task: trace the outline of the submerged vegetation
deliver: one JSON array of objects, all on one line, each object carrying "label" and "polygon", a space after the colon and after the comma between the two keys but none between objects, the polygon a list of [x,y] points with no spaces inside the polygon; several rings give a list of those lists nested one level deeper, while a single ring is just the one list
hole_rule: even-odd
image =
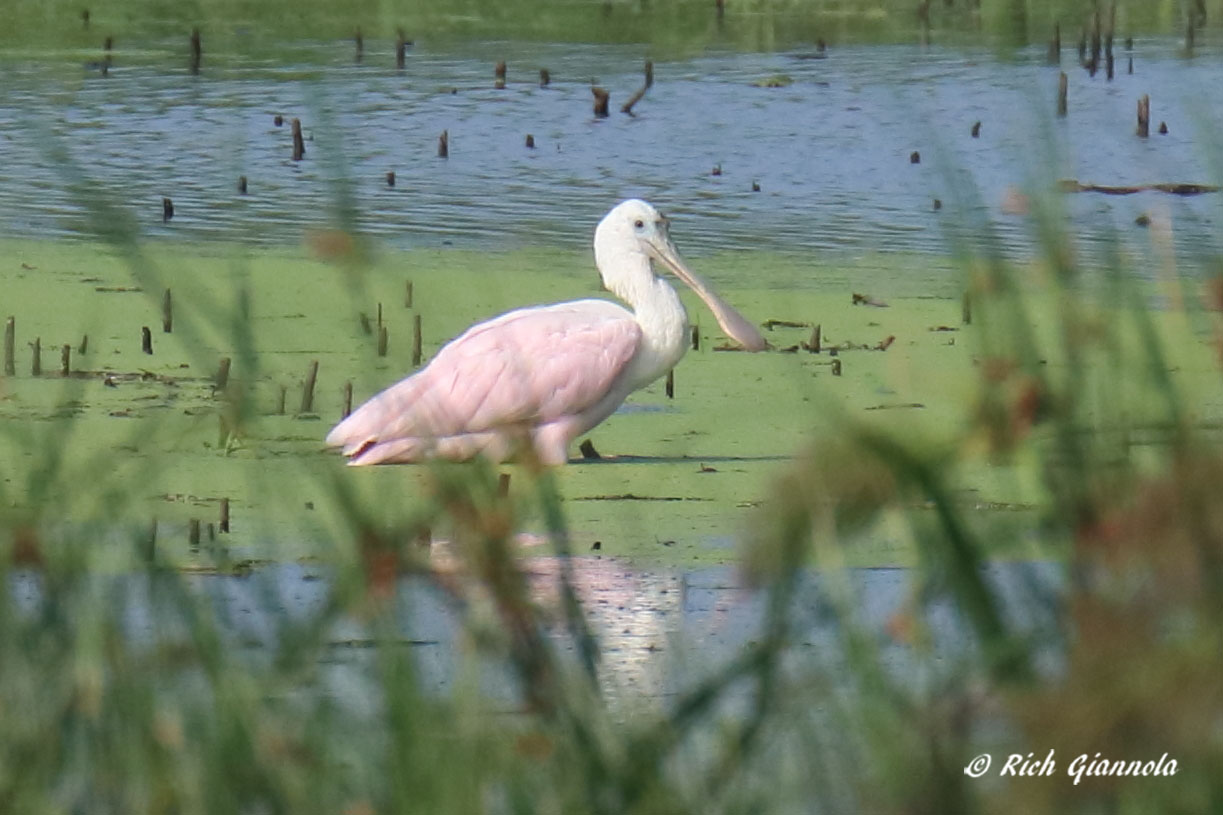
[{"label": "submerged vegetation", "polygon": [[[675,400],[653,387],[592,436],[604,459],[555,470],[475,464],[350,471],[320,446],[350,383],[358,400],[411,368],[413,317],[423,318],[423,358],[477,317],[522,304],[590,294],[589,259],[568,251],[380,253],[361,236],[342,182],[335,185],[336,228],[311,236],[308,251],[146,242],[126,207],[68,163],[63,171],[87,216],[79,243],[7,238],[0,245],[0,319],[14,314],[15,371],[0,380],[0,812],[39,813],[745,812],[1204,811],[1220,801],[1223,514],[1216,495],[1223,472],[1223,275],[1210,251],[1173,257],[1167,220],[1151,229],[1157,275],[1114,250],[1101,263],[1076,254],[1054,183],[1033,184],[1022,217],[1042,251],[1017,263],[952,181],[944,212],[950,259],[866,258],[850,269],[768,255],[713,254],[694,262],[745,312],[771,322],[769,354],[719,352],[711,320],[692,303],[701,345],[677,368]],[[614,5],[610,14],[685,14],[688,4]],[[981,17],[1045,13],[1045,4],[982,4]],[[1030,757],[1049,776],[1005,777],[1010,756]],[[477,34],[515,11],[472,6]],[[203,4],[214,20],[242,20],[246,4]],[[134,2],[95,9],[96,20],[148,12]],[[54,4],[19,6],[23,27],[57,12]],[[35,337],[46,355],[40,376],[30,372]],[[300,389],[318,360],[313,404]],[[367,10],[389,28],[392,9],[375,3]],[[165,303],[173,303],[172,330],[160,330]],[[49,362],[66,346],[67,376]],[[624,681],[626,664],[650,680]],[[789,4],[752,5],[763,16]]]}]

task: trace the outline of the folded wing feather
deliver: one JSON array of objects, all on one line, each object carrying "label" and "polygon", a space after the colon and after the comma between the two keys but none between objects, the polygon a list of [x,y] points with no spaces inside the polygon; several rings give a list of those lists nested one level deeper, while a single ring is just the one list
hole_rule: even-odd
[{"label": "folded wing feather", "polygon": [[511,312],[474,327],[445,346],[426,368],[376,395],[331,431],[326,442],[351,454],[372,443],[411,438],[438,438],[488,431],[515,425],[536,425],[577,414],[598,402],[613,386],[617,378],[636,351],[642,331],[629,311],[605,300],[586,300]]}]

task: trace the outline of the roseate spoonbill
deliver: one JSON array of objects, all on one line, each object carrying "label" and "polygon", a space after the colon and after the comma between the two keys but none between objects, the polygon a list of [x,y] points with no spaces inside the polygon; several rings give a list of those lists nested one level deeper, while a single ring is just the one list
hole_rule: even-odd
[{"label": "roseate spoonbill", "polygon": [[599,222],[594,239],[595,260],[605,287],[629,305],[632,311],[605,299],[588,299],[516,310],[474,326],[442,348],[425,368],[377,394],[329,432],[327,444],[340,447],[352,465],[412,462],[434,457],[461,461],[481,454],[495,461],[506,460],[528,441],[543,464],[564,464],[569,443],[610,416],[627,396],[667,373],[684,355],[689,339],[687,314],[675,290],[655,273],[657,262],[693,289],[708,306],[724,331],[750,351],[764,350],[766,343],[754,326],[713,292],[708,283],[686,266],[670,238],[667,219],[644,200],[626,200],[615,207]]}]

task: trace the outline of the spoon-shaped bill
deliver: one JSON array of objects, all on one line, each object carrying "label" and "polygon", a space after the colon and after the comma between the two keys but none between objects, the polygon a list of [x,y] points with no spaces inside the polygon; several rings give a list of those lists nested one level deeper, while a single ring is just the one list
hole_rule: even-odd
[{"label": "spoon-shaped bill", "polygon": [[761,351],[767,347],[766,342],[754,325],[735,309],[719,297],[712,289],[707,281],[690,269],[682,259],[674,245],[668,238],[651,242],[656,259],[660,261],[697,294],[707,305],[726,334],[743,345],[748,351]]}]

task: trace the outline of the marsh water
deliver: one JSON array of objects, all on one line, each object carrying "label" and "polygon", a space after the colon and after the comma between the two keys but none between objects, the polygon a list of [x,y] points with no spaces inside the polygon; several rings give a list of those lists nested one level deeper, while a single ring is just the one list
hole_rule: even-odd
[{"label": "marsh water", "polygon": [[[81,193],[86,188],[129,210],[148,237],[287,244],[349,212],[359,228],[397,248],[583,246],[609,203],[628,196],[646,197],[676,217],[685,251],[898,252],[944,253],[955,234],[980,246],[992,231],[1013,256],[1035,252],[1019,190],[1046,190],[1057,177],[1110,185],[1218,181],[1212,114],[1223,106],[1220,51],[1200,47],[1191,60],[1168,38],[1136,39],[1129,51],[1118,41],[1115,78],[1087,75],[1066,46],[1060,67],[1069,73],[1069,116],[1053,116],[1059,67],[1047,64],[1043,45],[1005,54],[982,48],[905,45],[835,45],[820,59],[813,45],[776,53],[709,52],[679,61],[654,60],[655,83],[629,117],[617,109],[642,84],[643,46],[500,43],[414,44],[401,71],[394,68],[393,42],[368,40],[359,64],[351,40],[289,42],[265,57],[207,51],[199,76],[188,73],[185,38],[117,44],[106,76],[99,67],[100,52],[7,52],[0,120],[0,234],[59,238],[87,231]],[[1074,234],[1087,252],[1115,244],[1146,254],[1151,238],[1135,221],[1140,214],[1169,218],[1176,246],[1192,255],[1217,245],[1219,196],[1184,197],[1148,192],[1123,197],[1083,194],[1063,196]],[[1152,98],[1151,137],[1134,135],[1136,99]],[[300,117],[306,137],[306,159],[293,162],[289,119]],[[592,115],[591,82],[611,91],[611,117]],[[507,88],[493,89],[496,61],[508,62]],[[174,200],[174,220],[162,222],[161,197]],[[449,159],[437,157],[437,140],[449,133]],[[539,68],[548,68],[552,83],[540,88]],[[248,194],[237,193],[238,176],[248,177]]]},{"label": "marsh water", "polygon": [[[605,695],[630,711],[644,699],[663,700],[683,693],[730,663],[748,644],[763,636],[767,597],[747,586],[735,568],[721,567],[685,571],[640,571],[613,559],[583,558],[575,561],[574,580],[602,649],[600,680]],[[223,637],[255,660],[325,608],[331,589],[329,571],[316,565],[288,563],[265,567],[246,577],[202,575],[187,577],[192,592],[214,606]],[[834,669],[841,628],[851,626],[881,637],[905,611],[909,577],[907,569],[880,568],[809,574],[802,581],[791,618],[797,662]],[[439,588],[417,579],[404,579],[396,596],[394,645],[413,649],[416,677],[426,692],[445,692],[474,667],[463,638],[464,622]],[[1056,563],[995,563],[984,570],[1010,624],[1027,636],[1046,636],[1055,627],[1061,579]],[[342,618],[328,630],[323,689],[347,705],[374,714],[379,704],[376,688],[364,686],[380,640],[368,623],[354,616]],[[177,608],[161,606],[149,576],[102,577],[97,588],[124,632],[140,647],[168,647],[189,635]],[[939,681],[928,660],[950,666],[968,657],[969,626],[946,601],[930,604],[922,615],[931,639],[920,657],[910,650],[903,637],[896,637],[881,651],[887,668],[912,682]],[[503,665],[487,661],[474,665],[481,693],[510,707],[518,704],[517,678]],[[528,570],[533,596],[547,608],[556,602],[555,561],[535,559]],[[9,577],[18,611],[35,614],[44,600],[37,575],[24,571]],[[549,634],[561,653],[576,661],[575,647],[558,621]],[[840,594],[852,598],[849,613],[829,599]],[[1051,650],[1041,668],[1058,669]]]}]

